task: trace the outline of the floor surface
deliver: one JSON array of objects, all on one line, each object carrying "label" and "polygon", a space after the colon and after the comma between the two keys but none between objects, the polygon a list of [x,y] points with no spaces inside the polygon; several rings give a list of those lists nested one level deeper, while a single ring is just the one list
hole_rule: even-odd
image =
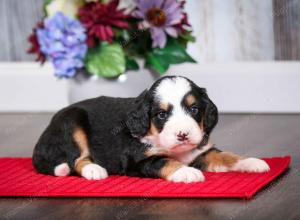
[{"label": "floor surface", "polygon": [[[292,162],[290,168],[284,175],[257,194],[252,200],[226,199],[156,199],[138,198],[134,199],[126,198],[121,199],[99,198],[54,198],[50,199],[30,198],[0,198],[0,219],[122,219],[153,219],[157,220],[166,219],[181,219],[185,220],[192,219],[270,219],[275,220],[300,219],[300,127],[300,115],[270,115],[248,114],[246,115],[221,115],[218,126],[213,133],[213,139],[218,147],[223,150],[235,152],[245,156],[266,157],[292,155]],[[11,156],[31,156],[32,150],[37,139],[49,122],[52,114],[2,114],[0,116],[0,157]]]}]

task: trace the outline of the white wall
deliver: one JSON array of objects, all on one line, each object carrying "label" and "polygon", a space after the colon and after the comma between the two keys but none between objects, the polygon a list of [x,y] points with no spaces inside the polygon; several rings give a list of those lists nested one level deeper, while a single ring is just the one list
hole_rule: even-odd
[{"label": "white wall", "polygon": [[[186,75],[202,86],[208,88],[209,93],[222,112],[300,112],[300,62],[267,62],[274,60],[273,5],[271,0],[200,0],[189,0],[186,5],[190,20],[197,40],[196,44],[190,44],[188,50],[199,64],[193,64],[173,65],[167,74],[175,74]],[[78,83],[74,81],[58,80],[53,76],[53,71],[50,65],[41,68],[38,63],[0,63],[0,111],[54,111],[63,107],[76,100],[97,96],[102,94],[118,96],[135,95],[153,82],[154,77],[145,70],[138,73],[128,73],[127,81],[118,85],[106,80]],[[16,2],[12,4],[7,4],[3,9],[9,12],[14,8],[18,15],[12,19],[6,20],[7,16],[3,11],[2,22],[6,24],[3,37],[0,36],[0,41],[8,42],[1,54],[2,60],[29,59],[25,53],[27,46],[25,32],[29,33],[33,23],[40,16],[41,10],[40,5],[35,5],[24,12],[23,6]],[[15,36],[8,37],[8,33],[20,33]],[[27,11],[35,16],[29,17]],[[26,17],[26,23],[21,19]],[[12,27],[12,31],[7,31]],[[15,39],[10,41],[10,37]]]},{"label": "white wall", "polygon": [[[243,63],[191,64],[176,65],[171,67],[167,74],[175,74],[187,76],[197,83],[199,86],[206,87],[210,96],[217,105],[221,112],[237,112],[292,113],[300,112],[300,62],[245,62]],[[128,80],[114,87],[110,92],[104,81],[100,83],[96,81],[89,81],[85,82],[80,86],[72,86],[65,80],[58,80],[54,77],[52,68],[47,64],[43,69],[37,63],[0,63],[0,111],[55,111],[71,103],[70,97],[76,93],[81,95],[80,99],[102,95],[122,96],[135,95],[151,84],[154,79],[148,72],[140,73],[129,73]],[[103,88],[106,88],[103,93]]]},{"label": "white wall", "polygon": [[300,113],[300,62],[242,62],[238,63],[223,63],[207,64],[185,65],[177,67],[173,67],[170,71],[174,73],[182,74],[192,79],[199,85],[207,88],[209,95],[216,104],[221,112],[232,113]]},{"label": "white wall", "polygon": [[266,60],[274,60],[275,53],[274,46],[273,15],[273,7],[272,0],[225,0],[192,0],[186,2],[186,7],[190,22],[193,28],[193,32],[198,42],[189,45],[189,52],[197,59],[198,63],[217,62],[225,62]]},{"label": "white wall", "polygon": [[0,111],[4,112],[17,111],[54,111],[68,104],[68,81],[56,79],[53,75],[53,70],[49,64],[42,67],[37,63],[16,63],[11,62],[7,63],[0,63]]}]

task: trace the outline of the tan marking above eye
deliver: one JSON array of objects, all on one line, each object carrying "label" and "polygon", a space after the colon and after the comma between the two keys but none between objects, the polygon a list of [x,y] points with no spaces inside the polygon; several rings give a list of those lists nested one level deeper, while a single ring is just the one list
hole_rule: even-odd
[{"label": "tan marking above eye", "polygon": [[188,95],[185,99],[185,103],[186,101],[187,106],[192,106],[194,103],[195,105],[196,99],[194,96],[195,95],[190,95],[192,94]]},{"label": "tan marking above eye", "polygon": [[167,111],[169,110],[170,106],[168,103],[160,103],[160,105],[159,105],[161,110],[168,112]]}]

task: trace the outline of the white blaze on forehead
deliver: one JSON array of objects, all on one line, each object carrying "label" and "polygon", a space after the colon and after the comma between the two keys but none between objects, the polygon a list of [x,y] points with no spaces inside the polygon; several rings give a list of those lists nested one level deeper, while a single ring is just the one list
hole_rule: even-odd
[{"label": "white blaze on forehead", "polygon": [[144,142],[147,143],[151,143],[155,147],[155,151],[159,152],[163,150],[169,152],[170,149],[179,145],[183,143],[178,139],[178,133],[183,133],[188,134],[188,138],[189,144],[197,146],[202,140],[203,134],[198,123],[185,109],[181,104],[182,101],[186,94],[188,94],[192,89],[190,82],[186,79],[182,77],[175,77],[173,78],[166,78],[161,81],[154,91],[154,95],[157,102],[161,104],[168,104],[172,105],[171,113],[168,118],[164,124],[163,128],[157,136],[151,136],[145,137]]},{"label": "white blaze on forehead", "polygon": [[155,93],[157,98],[158,98],[158,101],[171,104],[176,105],[180,104],[183,98],[187,93],[191,91],[191,87],[189,81],[184,78],[180,77],[175,77],[177,78],[167,78],[163,80],[162,81],[158,86]]}]

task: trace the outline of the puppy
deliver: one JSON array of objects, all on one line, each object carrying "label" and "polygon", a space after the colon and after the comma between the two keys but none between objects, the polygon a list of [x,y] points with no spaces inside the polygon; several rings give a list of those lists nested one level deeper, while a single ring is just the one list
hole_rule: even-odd
[{"label": "puppy", "polygon": [[63,109],[54,116],[49,125],[43,133],[35,147],[33,154],[33,166],[41,173],[59,176],[64,176],[76,174],[90,180],[98,180],[103,179],[110,175],[122,175],[157,178],[162,178],[169,181],[186,183],[204,181],[203,171],[218,172],[236,171],[243,172],[265,172],[269,170],[267,163],[262,160],[254,158],[245,158],[235,154],[216,149],[209,139],[209,135],[217,123],[218,119],[217,107],[209,98],[204,88],[200,88],[189,79],[178,76],[167,76],[156,81],[149,90],[146,90],[136,98],[122,98],[100,97],[80,102]]}]

